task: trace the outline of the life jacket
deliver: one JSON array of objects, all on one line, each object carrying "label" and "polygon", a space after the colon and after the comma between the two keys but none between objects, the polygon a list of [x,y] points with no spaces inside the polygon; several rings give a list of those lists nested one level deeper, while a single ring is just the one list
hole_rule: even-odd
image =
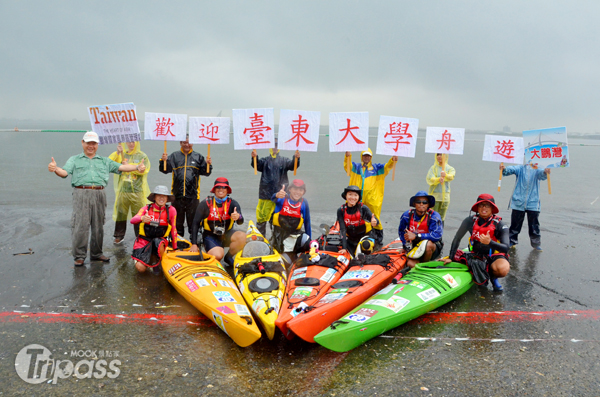
[{"label": "life jacket", "polygon": [[[484,225],[479,225],[477,221],[481,218],[477,215],[473,215],[473,228],[469,242],[469,247],[472,248],[475,242],[480,242],[480,237],[489,234],[493,242],[499,242],[495,235],[495,232],[499,223],[503,219],[495,215],[490,216],[483,224]],[[497,251],[493,251],[490,255],[499,252]]]},{"label": "life jacket", "polygon": [[298,230],[302,227],[303,223],[303,218],[301,209],[303,201],[302,198],[298,203],[294,205],[289,201],[288,196],[286,196],[280,211],[273,215],[273,225],[280,227],[288,231],[293,231]]},{"label": "life jacket", "polygon": [[409,231],[416,234],[423,233],[429,233],[428,223],[433,213],[433,209],[430,208],[421,218],[418,222],[414,219],[414,215],[417,210],[411,210],[409,216],[410,216]]},{"label": "life jacket", "polygon": [[341,207],[343,211],[344,218],[344,222],[346,226],[346,233],[349,239],[354,241],[358,240],[366,234],[371,231],[372,226],[370,222],[366,222],[362,217],[362,211],[361,211],[363,204],[362,202],[358,202],[356,206],[358,207],[356,212],[353,214],[348,214],[347,209],[347,204],[345,204]]},{"label": "life jacket", "polygon": [[144,215],[147,215],[151,217],[153,222],[159,222],[158,226],[154,226],[149,223],[140,223],[139,234],[149,239],[161,237],[166,238],[169,236],[172,227],[170,223],[169,211],[171,207],[167,204],[163,208],[157,209],[153,204],[149,204],[146,208]]},{"label": "life jacket", "polygon": [[230,216],[229,211],[231,204],[232,199],[228,197],[221,206],[217,206],[216,201],[213,197],[207,197],[206,203],[209,208],[209,216],[203,220],[203,224],[204,230],[209,231],[214,233],[215,227],[223,227],[226,231],[230,230],[233,226],[233,221]]}]

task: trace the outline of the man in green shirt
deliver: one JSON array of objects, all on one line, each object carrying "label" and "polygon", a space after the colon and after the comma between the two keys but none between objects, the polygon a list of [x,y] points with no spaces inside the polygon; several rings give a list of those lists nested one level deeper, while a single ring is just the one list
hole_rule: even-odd
[{"label": "man in green shirt", "polygon": [[90,257],[92,261],[110,262],[109,258],[103,255],[103,226],[105,221],[106,197],[104,190],[107,184],[110,173],[115,173],[137,171],[143,173],[146,167],[142,162],[138,164],[120,164],[107,158],[96,155],[99,141],[98,134],[89,130],[84,136],[82,142],[83,153],[70,157],[62,168],[58,167],[53,157],[47,169],[64,179],[71,174],[71,184],[73,188],[73,213],[71,221],[72,237],[72,248],[75,266],[83,266],[87,253],[88,239],[91,229],[90,248]]}]

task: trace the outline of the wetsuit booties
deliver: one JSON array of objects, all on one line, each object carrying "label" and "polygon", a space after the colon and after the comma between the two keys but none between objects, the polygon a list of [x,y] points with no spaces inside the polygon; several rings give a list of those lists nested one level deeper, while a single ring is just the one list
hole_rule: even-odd
[{"label": "wetsuit booties", "polygon": [[234,260],[232,256],[231,256],[229,252],[226,252],[228,253],[224,256],[224,260],[229,266],[233,266],[234,264]]},{"label": "wetsuit booties", "polygon": [[490,280],[492,283],[494,291],[503,291],[503,286],[499,283],[498,278],[491,278]]}]

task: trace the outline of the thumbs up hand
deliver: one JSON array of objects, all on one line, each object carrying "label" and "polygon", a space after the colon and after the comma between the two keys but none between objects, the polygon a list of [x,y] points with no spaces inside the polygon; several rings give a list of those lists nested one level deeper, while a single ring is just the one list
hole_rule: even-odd
[{"label": "thumbs up hand", "polygon": [[240,214],[237,211],[237,207],[234,207],[234,210],[232,214],[231,213],[231,218],[234,222],[238,220],[240,218]]},{"label": "thumbs up hand", "polygon": [[48,166],[49,173],[50,172],[55,172],[57,168],[57,165],[53,157],[52,156],[51,161]]},{"label": "thumbs up hand", "polygon": [[285,185],[282,185],[282,186],[281,190],[277,192],[276,197],[282,199],[280,198],[284,198],[286,196]]},{"label": "thumbs up hand", "polygon": [[146,159],[142,159],[137,167],[137,171],[141,173],[144,173],[145,169],[146,171],[146,166],[144,164],[144,160]]},{"label": "thumbs up hand", "polygon": [[483,245],[487,245],[490,244],[491,240],[490,232],[488,231],[489,232],[485,235],[480,236],[480,241]]},{"label": "thumbs up hand", "polygon": [[372,215],[371,222],[371,226],[373,227],[377,226],[377,222],[378,223],[376,218],[375,215]]}]

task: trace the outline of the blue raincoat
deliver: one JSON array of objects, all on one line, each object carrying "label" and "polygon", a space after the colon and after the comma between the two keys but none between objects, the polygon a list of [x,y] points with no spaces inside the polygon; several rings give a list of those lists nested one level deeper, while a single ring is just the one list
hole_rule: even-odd
[{"label": "blue raincoat", "polygon": [[528,165],[507,166],[503,171],[503,176],[516,175],[516,182],[510,204],[510,208],[514,210],[525,211],[540,211],[540,203],[539,192],[540,180],[547,180],[547,176],[543,169],[534,169]]}]

